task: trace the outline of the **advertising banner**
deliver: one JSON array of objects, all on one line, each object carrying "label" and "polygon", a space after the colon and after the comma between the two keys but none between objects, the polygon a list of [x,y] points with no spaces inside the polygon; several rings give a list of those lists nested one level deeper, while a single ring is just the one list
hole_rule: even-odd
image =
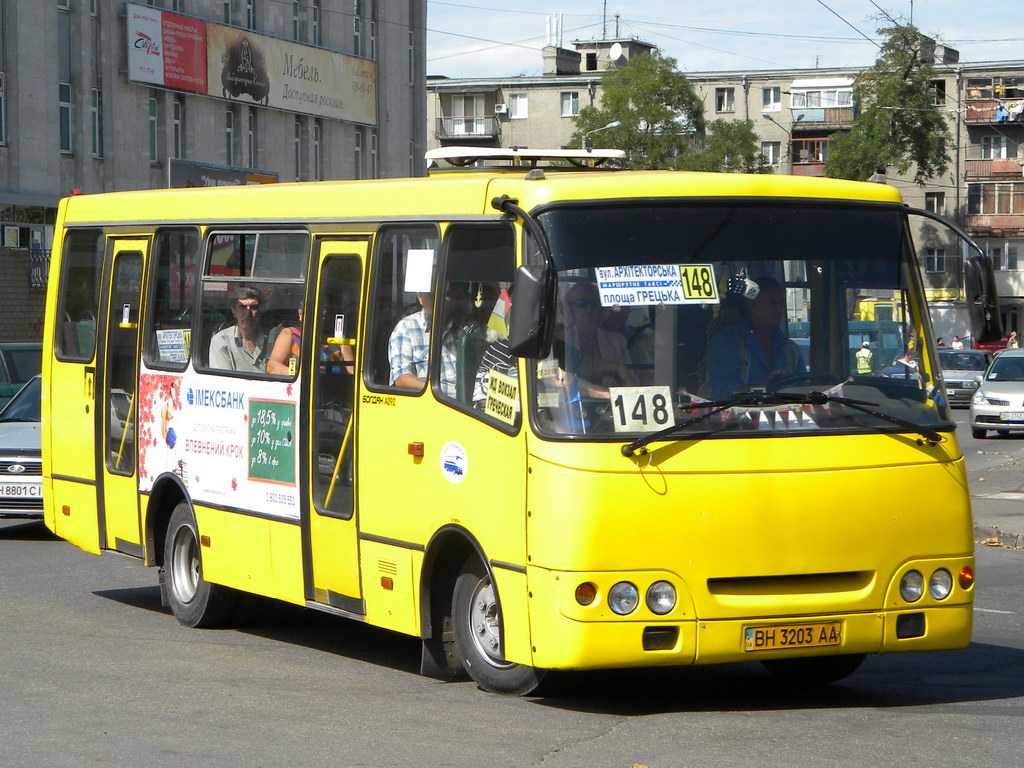
[{"label": "advertising banner", "polygon": [[254,33],[250,30],[210,23],[140,5],[127,4],[128,80],[200,93],[248,104],[258,104],[278,109],[368,125],[376,125],[376,64],[372,61]]}]

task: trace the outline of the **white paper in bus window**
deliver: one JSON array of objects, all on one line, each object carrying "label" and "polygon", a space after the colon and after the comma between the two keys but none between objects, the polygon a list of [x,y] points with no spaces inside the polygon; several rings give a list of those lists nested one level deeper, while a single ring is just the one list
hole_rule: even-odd
[{"label": "white paper in bus window", "polygon": [[412,293],[429,293],[433,291],[432,278],[434,255],[433,249],[410,249],[407,253],[405,280],[405,291]]},{"label": "white paper in bus window", "polygon": [[597,283],[602,307],[629,306],[695,304],[719,304],[719,299],[714,269],[711,264],[664,264],[660,265],[629,265],[598,267],[597,272]]}]

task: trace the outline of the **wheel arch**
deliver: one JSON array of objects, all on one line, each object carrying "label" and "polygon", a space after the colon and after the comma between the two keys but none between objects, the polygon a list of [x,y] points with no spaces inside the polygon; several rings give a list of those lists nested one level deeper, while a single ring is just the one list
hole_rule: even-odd
[{"label": "wheel arch", "polygon": [[180,477],[171,473],[165,473],[157,478],[150,492],[147,508],[145,537],[146,565],[164,566],[164,547],[168,523],[175,507],[183,501],[191,505],[191,500],[186,487]]},{"label": "wheel arch", "polygon": [[[455,643],[451,619],[451,603],[456,581],[468,557],[476,557],[490,575],[491,566],[479,541],[466,529],[457,525],[447,525],[437,530],[426,545],[420,574],[419,589],[420,635],[423,645],[421,673],[429,676],[447,678],[465,676]],[[494,587],[500,610],[500,596]]]}]

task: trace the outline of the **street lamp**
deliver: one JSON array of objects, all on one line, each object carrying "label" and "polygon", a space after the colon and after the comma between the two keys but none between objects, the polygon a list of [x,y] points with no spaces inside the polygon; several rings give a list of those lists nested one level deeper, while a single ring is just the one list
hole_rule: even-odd
[{"label": "street lamp", "polygon": [[611,122],[604,126],[590,131],[584,134],[582,138],[582,148],[586,151],[591,151],[591,149],[589,138],[592,134],[606,130],[620,127],[622,125],[621,121],[616,120],[616,121]]}]

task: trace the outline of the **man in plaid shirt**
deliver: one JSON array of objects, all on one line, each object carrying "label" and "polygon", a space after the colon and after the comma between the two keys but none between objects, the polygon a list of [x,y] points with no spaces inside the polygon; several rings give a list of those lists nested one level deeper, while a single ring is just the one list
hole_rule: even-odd
[{"label": "man in plaid shirt", "polygon": [[[401,319],[396,325],[389,339],[388,354],[390,369],[390,385],[419,390],[425,386],[428,375],[430,336],[430,319],[432,311],[432,295],[417,292],[417,298],[421,306],[420,310]],[[440,381],[442,392],[451,398],[456,396],[456,372],[457,334],[455,329],[448,329],[443,336]]]}]

